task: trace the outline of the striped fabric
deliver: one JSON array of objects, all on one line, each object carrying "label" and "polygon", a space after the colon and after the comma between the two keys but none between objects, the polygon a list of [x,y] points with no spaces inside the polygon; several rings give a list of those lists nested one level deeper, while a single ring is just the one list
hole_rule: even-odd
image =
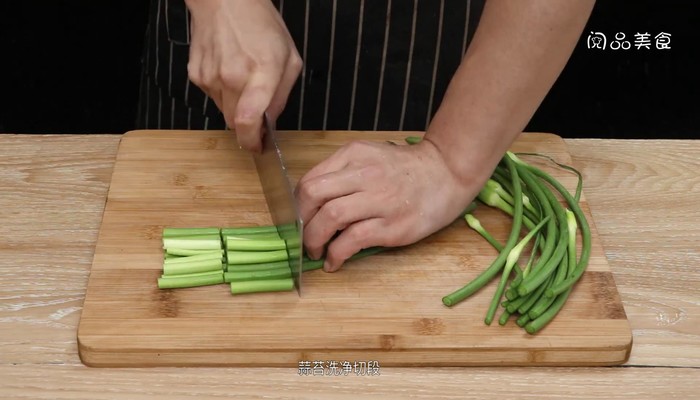
[{"label": "striped fabric", "polygon": [[[484,0],[272,0],[282,15],[304,61],[304,68],[277,123],[279,129],[425,130],[441,101],[451,77],[458,66],[476,27]],[[137,124],[138,129],[224,129],[223,117],[212,101],[187,79],[187,64],[190,38],[189,15],[183,0],[152,0],[149,25],[146,33]]]}]

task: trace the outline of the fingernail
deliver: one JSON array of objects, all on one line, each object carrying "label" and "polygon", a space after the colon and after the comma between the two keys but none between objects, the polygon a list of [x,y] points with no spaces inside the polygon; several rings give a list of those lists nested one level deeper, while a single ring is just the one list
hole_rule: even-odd
[{"label": "fingernail", "polygon": [[331,266],[327,259],[326,261],[325,259],[323,266],[323,270],[326,272],[332,272],[331,270]]}]

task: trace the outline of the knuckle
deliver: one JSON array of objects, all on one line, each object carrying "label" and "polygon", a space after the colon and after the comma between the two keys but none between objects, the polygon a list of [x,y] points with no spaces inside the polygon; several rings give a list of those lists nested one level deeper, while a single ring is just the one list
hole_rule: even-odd
[{"label": "knuckle", "polygon": [[371,232],[365,224],[358,224],[353,226],[353,228],[347,232],[348,236],[348,240],[356,246],[354,247],[361,248],[362,244],[370,238]]},{"label": "knuckle", "polygon": [[309,186],[310,182],[307,180],[303,180],[303,179],[298,182],[298,183],[295,189],[299,202],[303,203],[311,199]]},{"label": "knuckle", "polygon": [[406,239],[404,235],[401,231],[401,229],[382,229],[383,235],[378,245],[389,247],[393,247],[400,246],[406,244]]},{"label": "knuckle", "polygon": [[322,238],[317,232],[311,230],[308,232],[305,231],[305,241],[304,246],[309,253],[313,255],[317,255],[322,252],[325,243]]},{"label": "knuckle", "polygon": [[266,68],[270,66],[276,66],[280,64],[280,57],[274,52],[263,52],[265,53],[258,54],[255,58],[254,63],[257,68]]},{"label": "knuckle", "polygon": [[330,243],[327,253],[327,258],[334,264],[341,264],[350,257],[353,253],[353,244],[348,241],[343,241],[337,240]]},{"label": "knuckle", "polygon": [[335,265],[339,265],[345,262],[349,257],[344,254],[347,253],[347,250],[344,250],[338,246],[330,246],[326,258],[328,260]]},{"label": "knuckle", "polygon": [[349,143],[344,147],[345,151],[353,153],[365,154],[370,151],[375,147],[368,141],[361,140],[357,140]]},{"label": "knuckle", "polygon": [[317,184],[313,179],[304,182],[300,182],[299,192],[301,200],[311,201],[315,200],[316,196],[318,192]]},{"label": "knuckle", "polygon": [[322,207],[323,215],[324,219],[328,220],[329,223],[324,225],[338,226],[342,224],[345,213],[342,206],[335,203],[328,203]]},{"label": "knuckle", "polygon": [[378,164],[369,164],[363,166],[359,168],[358,174],[364,179],[371,179],[375,180],[384,178],[386,176],[386,172],[382,165]]},{"label": "knuckle", "polygon": [[202,84],[206,86],[207,87],[212,88],[218,86],[217,83],[217,79],[216,74],[212,71],[205,71],[204,73],[203,71],[201,78]]},{"label": "knuckle", "polygon": [[289,68],[297,74],[299,74],[301,71],[303,67],[303,61],[298,52],[297,52],[295,48],[290,55],[289,62]]},{"label": "knuckle", "polygon": [[345,149],[352,152],[361,150],[363,146],[363,143],[360,141],[352,141],[345,146]]},{"label": "knuckle", "polygon": [[305,175],[300,178],[294,188],[294,193],[298,200],[302,200],[301,197],[303,194],[304,187],[310,179]]},{"label": "knuckle", "polygon": [[198,64],[194,64],[196,63],[190,61],[187,65],[187,71],[189,80],[197,85],[201,85],[203,83],[201,75],[201,71]]},{"label": "knuckle", "polygon": [[254,127],[256,120],[253,116],[246,116],[234,115],[234,120],[235,126],[239,128],[240,129],[246,129]]},{"label": "knuckle", "polygon": [[248,75],[245,69],[229,65],[227,66],[223,66],[219,72],[220,77],[221,81],[226,88],[230,88],[237,89],[241,87],[245,84]]}]

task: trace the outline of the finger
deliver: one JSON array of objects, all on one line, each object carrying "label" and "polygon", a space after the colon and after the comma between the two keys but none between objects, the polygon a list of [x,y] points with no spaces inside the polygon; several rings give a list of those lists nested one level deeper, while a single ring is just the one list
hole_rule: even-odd
[{"label": "finger", "polygon": [[272,119],[276,120],[279,115],[283,112],[289,96],[300,74],[303,64],[302,60],[294,50],[289,58],[288,62],[276,91],[271,100],[268,110]]},{"label": "finger", "polygon": [[353,169],[346,168],[307,180],[299,184],[296,197],[299,205],[300,215],[303,221],[310,221],[321,207],[330,200],[361,191],[363,187],[363,176],[361,171]]},{"label": "finger", "polygon": [[361,221],[374,216],[373,209],[366,193],[355,193],[350,195],[336,198],[324,204],[323,205],[304,228],[304,243],[308,256],[313,259],[319,259],[323,254],[325,244],[328,243],[335,233],[356,222]]},{"label": "finger", "polygon": [[236,111],[241,93],[250,75],[249,71],[243,63],[232,61],[220,65],[217,87],[221,94],[221,105],[220,109],[224,115],[224,119],[228,128],[235,128],[235,119]]},{"label": "finger", "polygon": [[193,83],[202,90],[208,101],[212,101],[219,110],[223,111],[223,102],[220,82],[216,77],[216,72],[213,67],[214,63],[211,52],[206,52],[198,51],[192,53],[190,57],[190,63],[188,63],[188,75]]},{"label": "finger", "polygon": [[[187,68],[188,77],[190,81],[204,91],[203,86],[203,72],[202,65],[204,57],[204,52],[202,46],[194,40],[189,49]],[[192,29],[194,30],[195,23],[193,19],[192,24]]]},{"label": "finger", "polygon": [[316,178],[322,175],[338,171],[347,167],[353,159],[357,159],[357,152],[352,150],[358,146],[355,142],[352,142],[343,146],[330,156],[314,166],[299,180],[295,189],[295,193],[297,194],[306,182]]},{"label": "finger", "polygon": [[199,52],[199,77],[200,81],[198,85],[203,92],[210,96],[214,90],[220,89],[220,84],[218,76],[217,64],[217,60],[214,53],[210,51],[203,50]]},{"label": "finger", "polygon": [[346,229],[334,240],[329,244],[327,253],[323,268],[327,272],[334,272],[338,270],[348,258],[363,249],[375,246],[382,246],[384,241],[380,235],[385,234],[384,225],[384,220],[381,218],[373,218],[360,221],[351,225]]},{"label": "finger", "polygon": [[201,58],[200,52],[193,47],[190,51],[188,64],[187,65],[188,79],[194,84],[204,91],[203,85]]},{"label": "finger", "polygon": [[295,189],[295,194],[299,195],[306,182],[310,181],[326,174],[336,172],[345,168],[348,166],[350,160],[346,157],[344,153],[339,150],[332,155],[314,166],[303,176],[299,180]]},{"label": "finger", "polygon": [[238,140],[240,146],[247,150],[259,152],[261,149],[261,127],[263,114],[267,109],[274,94],[281,80],[282,71],[275,68],[270,68],[265,70],[260,70],[254,73],[247,82],[239,98],[235,113],[235,128]]},{"label": "finger", "polygon": [[[224,117],[226,124],[229,128],[235,127],[235,111],[237,107],[239,100],[239,91],[230,89],[225,89],[221,92],[222,94],[222,105],[221,110],[224,115]],[[236,136],[238,136],[238,132],[236,131]]]}]

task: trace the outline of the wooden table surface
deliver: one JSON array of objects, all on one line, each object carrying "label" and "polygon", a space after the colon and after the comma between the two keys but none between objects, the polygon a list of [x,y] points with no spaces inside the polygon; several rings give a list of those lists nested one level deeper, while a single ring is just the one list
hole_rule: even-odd
[{"label": "wooden table surface", "polygon": [[282,399],[293,398],[348,398],[368,397],[429,399],[444,398],[606,398],[700,398],[700,250],[700,141],[624,140],[566,140],[575,163],[584,173],[586,194],[635,337],[629,362],[622,367],[592,368],[380,368],[380,376],[299,376],[296,369],[195,368],[93,369],[83,366],[77,356],[76,330],[112,168],[120,135],[0,135],[0,369],[0,399],[89,399],[193,399],[229,397]]}]

